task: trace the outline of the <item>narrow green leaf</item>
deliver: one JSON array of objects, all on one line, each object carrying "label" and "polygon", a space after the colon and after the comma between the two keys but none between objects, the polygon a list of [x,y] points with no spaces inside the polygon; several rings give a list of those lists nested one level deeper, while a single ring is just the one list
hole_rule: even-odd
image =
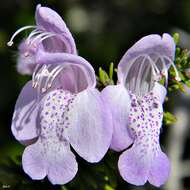
[{"label": "narrow green leaf", "polygon": [[101,81],[104,85],[105,82],[104,73],[101,67],[99,69],[99,73],[100,83]]},{"label": "narrow green leaf", "polygon": [[178,33],[174,33],[173,36],[174,41],[177,46],[179,43],[180,38]]},{"label": "narrow green leaf", "polygon": [[114,66],[113,62],[110,64],[109,71],[109,77],[112,81],[113,77]]}]

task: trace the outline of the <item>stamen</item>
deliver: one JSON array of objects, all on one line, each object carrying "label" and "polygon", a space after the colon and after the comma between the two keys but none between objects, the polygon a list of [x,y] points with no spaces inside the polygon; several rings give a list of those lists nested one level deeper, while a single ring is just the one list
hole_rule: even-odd
[{"label": "stamen", "polygon": [[[38,87],[38,91],[41,91],[42,93],[46,92],[47,89],[51,87],[53,81],[63,68],[65,66],[63,65],[55,67],[52,71],[47,70],[52,66],[50,65],[43,65],[40,69],[38,68],[42,65],[36,67],[33,75],[33,88],[34,88]],[[43,81],[46,80],[44,85]]]},{"label": "stamen", "polygon": [[50,74],[48,68],[51,66],[49,65],[43,65],[41,69],[37,75],[37,81],[36,81],[38,88],[39,93],[41,91],[43,94],[47,89],[44,87],[42,87],[42,83],[44,79],[44,78],[48,78],[49,74]]},{"label": "stamen", "polygon": [[33,45],[35,41],[36,41],[41,38],[50,34],[52,33],[49,32],[44,32],[40,34],[35,37],[30,43],[30,45]]},{"label": "stamen", "polygon": [[[144,55],[139,55],[141,56],[136,57],[133,59],[128,67],[127,71],[126,72],[126,78],[133,64],[140,58],[144,56]],[[145,56],[146,56],[147,55],[145,55]]]},{"label": "stamen", "polygon": [[[34,72],[33,77],[33,88],[36,88],[39,84],[39,80],[41,76],[41,74],[44,68],[48,66],[44,65],[41,67],[41,69],[40,66],[42,65],[40,65],[37,67],[38,72],[36,72],[38,73]],[[38,71],[38,69],[39,67],[40,69]]]},{"label": "stamen", "polygon": [[[152,68],[153,78],[154,81],[158,81],[159,80],[160,72],[155,63],[148,55],[147,58],[150,62]],[[151,84],[152,82],[152,77],[151,79]]]},{"label": "stamen", "polygon": [[179,75],[179,73],[176,66],[175,65],[173,61],[169,58],[165,56],[163,56],[163,58],[169,61],[171,65],[174,69],[176,75],[175,80],[180,81],[181,81],[181,79]]},{"label": "stamen", "polygon": [[[136,70],[135,71],[131,71],[129,70],[134,70],[132,66],[137,62],[139,58],[144,58],[140,60],[142,68],[139,68],[138,74],[137,77],[132,77],[127,83],[127,88],[133,91],[134,91],[141,96],[142,92],[140,82],[142,82],[142,83],[146,80],[148,79],[148,75],[151,74],[149,86],[146,87],[150,90],[153,85],[153,82],[158,81],[158,76],[160,76],[160,72],[154,61],[149,55],[145,54],[141,54],[141,55],[132,60],[132,61],[128,67],[126,73],[126,78],[127,78],[129,74],[129,78],[130,76],[130,72],[136,72]],[[149,63],[144,74],[141,72],[145,64],[146,59]],[[143,75],[143,77],[141,76],[139,75]],[[142,79],[144,79],[144,81],[142,81]],[[152,75],[151,73],[152,70]],[[136,68],[136,66],[134,67]],[[141,78],[141,81],[140,79]],[[144,89],[144,86],[143,87]]]},{"label": "stamen", "polygon": [[57,35],[58,34],[54,34],[52,33],[51,35],[51,33],[48,35],[43,37],[40,41],[41,42],[46,39]]},{"label": "stamen", "polygon": [[142,64],[141,62],[140,66],[137,77],[136,82],[135,91],[138,91],[138,88],[139,90],[141,85],[140,84],[142,75],[141,77],[141,75],[144,64],[146,60],[146,57],[143,57]]},{"label": "stamen", "polygon": [[27,38],[26,40],[29,45],[31,38],[37,34],[39,34],[43,32],[37,29],[36,29],[34,30],[33,30]]},{"label": "stamen", "polygon": [[32,86],[34,89],[35,83],[35,77],[37,72],[41,66],[40,64],[36,64],[38,65],[36,66],[32,75],[32,82],[33,82]]},{"label": "stamen", "polygon": [[58,66],[51,71],[50,74],[50,75],[46,81],[45,86],[46,90],[47,89],[51,88],[51,86],[54,80],[61,71],[63,70],[64,66],[62,65],[63,66]]},{"label": "stamen", "polygon": [[[67,65],[67,64],[56,65],[52,65],[52,64],[47,65],[43,64],[45,65],[37,65],[33,74],[32,78],[33,84],[33,88],[38,88],[38,92],[40,93],[44,93],[45,92],[51,87],[53,82],[59,74]],[[86,76],[87,81],[88,85],[91,81],[89,81],[88,75],[87,71],[82,67],[83,66],[77,65],[83,71],[85,76]],[[51,70],[50,67],[53,67]],[[77,87],[76,90],[77,92]]]},{"label": "stamen", "polygon": [[9,46],[12,46],[14,42],[13,41],[16,36],[17,35],[21,32],[28,29],[37,27],[35,26],[27,26],[23,27],[17,30],[12,36],[9,42],[7,42],[8,47]]},{"label": "stamen", "polygon": [[153,65],[157,73],[160,74],[160,70],[158,68],[156,64],[159,59],[159,57],[154,61],[153,62],[154,64]]},{"label": "stamen", "polygon": [[165,61],[163,57],[160,57],[161,61],[162,59],[163,69],[161,73],[163,77],[164,75],[165,79],[165,87],[169,86],[168,85],[168,73]]}]

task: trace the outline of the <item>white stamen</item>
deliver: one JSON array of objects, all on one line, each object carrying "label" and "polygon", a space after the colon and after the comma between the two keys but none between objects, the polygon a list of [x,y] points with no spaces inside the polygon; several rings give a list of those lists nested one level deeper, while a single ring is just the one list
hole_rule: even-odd
[{"label": "white stamen", "polygon": [[40,34],[35,37],[30,43],[30,45],[33,45],[35,41],[36,41],[41,38],[43,38],[43,37],[48,35],[52,33],[46,32],[44,32]]},{"label": "white stamen", "polygon": [[43,88],[42,85],[43,79],[48,77],[49,75],[48,67],[50,66],[45,65],[44,69],[43,67],[41,73],[39,74],[38,81],[38,89],[40,92],[40,88],[42,93],[43,93],[47,90],[44,86]]},{"label": "white stamen", "polygon": [[[150,62],[152,68],[153,78],[155,81],[158,81],[159,79],[160,72],[155,63],[148,55],[147,58]],[[152,83],[152,79],[151,77],[151,81]]]},{"label": "white stamen", "polygon": [[45,87],[46,89],[50,88],[54,80],[61,71],[63,70],[64,66],[62,65],[63,66],[58,66],[51,71],[49,76],[47,80],[46,79]]},{"label": "white stamen", "polygon": [[38,85],[38,91],[40,91],[42,89],[43,92],[45,92],[43,88],[41,88],[44,77],[47,77],[49,73],[48,68],[47,70],[47,65],[43,65],[42,67],[36,75],[36,79],[35,77],[36,82],[34,83],[38,84],[34,87],[36,88]]},{"label": "white stamen", "polygon": [[34,72],[33,77],[33,88],[35,88],[39,85],[39,81],[41,74],[42,70],[47,66],[45,65],[43,65],[39,70],[38,69],[40,67],[40,66],[37,66],[37,67],[36,71],[37,69],[38,71],[36,74],[36,72]]},{"label": "white stamen", "polygon": [[17,35],[21,32],[28,29],[37,27],[35,26],[25,26],[21,28],[16,31],[12,36],[9,42],[7,42],[8,47],[9,46],[12,46],[14,42],[13,41],[16,36]]},{"label": "white stamen", "polygon": [[179,73],[176,66],[175,65],[173,61],[169,58],[165,56],[163,56],[163,58],[169,61],[171,65],[174,69],[176,75],[175,80],[180,81],[181,81],[181,79],[179,75]]},{"label": "white stamen", "polygon": [[28,57],[29,56],[29,52],[25,52],[24,55],[26,57]]},{"label": "white stamen", "polygon": [[49,35],[45,36],[41,39],[40,38],[40,42],[41,42],[46,39],[57,35],[57,34],[50,33]]},{"label": "white stamen", "polygon": [[[49,71],[49,70],[51,66],[52,65],[43,65],[39,70],[38,68],[40,67],[37,67],[35,72],[33,76],[33,85],[34,83],[33,87],[35,88],[38,87],[38,91],[40,92],[41,91],[42,93],[46,92],[48,88],[50,88],[53,81],[56,77],[59,72],[63,69],[63,64],[62,66],[58,66],[51,71]],[[37,74],[36,72],[37,70]],[[43,82],[44,80],[44,84]]]},{"label": "white stamen", "polygon": [[42,65],[38,64],[37,65],[34,70],[32,77],[33,84],[32,85],[34,89],[35,83],[35,77],[37,72],[41,66]]},{"label": "white stamen", "polygon": [[165,78],[165,87],[169,86],[168,85],[168,73],[165,61],[163,57],[160,57],[160,58],[162,61],[163,67],[163,71],[162,69],[161,73]]},{"label": "white stamen", "polygon": [[33,30],[27,38],[26,40],[29,45],[31,38],[37,34],[39,34],[43,32],[37,29],[36,29],[34,30]]},{"label": "white stamen", "polygon": [[153,63],[155,69],[158,74],[160,74],[160,70],[158,68],[156,64],[159,59],[159,57],[155,60],[157,61],[153,61],[154,65]]},{"label": "white stamen", "polygon": [[[40,93],[44,93],[45,92],[51,87],[53,82],[59,74],[67,65],[68,64],[63,64],[55,66],[55,64],[51,70],[50,67],[52,67],[52,64],[47,64],[49,65],[37,65],[33,74],[32,78],[33,84],[33,88],[38,88],[38,92]],[[86,76],[87,81],[88,85],[90,82],[89,80],[87,71],[82,67],[80,65],[76,65],[83,71],[85,76]],[[76,87],[76,91],[78,90]]]},{"label": "white stamen", "polygon": [[146,57],[143,57],[142,63],[141,63],[139,67],[140,67],[138,73],[137,77],[136,82],[135,90],[138,91],[138,89],[140,89],[141,84],[140,86],[141,79],[142,75],[141,77],[143,67],[146,60]]}]

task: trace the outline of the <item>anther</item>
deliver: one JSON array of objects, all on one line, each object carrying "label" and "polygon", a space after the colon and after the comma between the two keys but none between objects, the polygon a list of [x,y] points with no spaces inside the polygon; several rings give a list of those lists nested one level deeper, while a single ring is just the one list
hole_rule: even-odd
[{"label": "anther", "polygon": [[26,51],[24,54],[25,57],[28,57],[29,55],[28,51],[27,53]]},{"label": "anther", "polygon": [[42,90],[42,93],[46,92],[47,89],[46,88],[42,88],[41,92]]},{"label": "anther", "polygon": [[12,36],[9,42],[7,42],[8,47],[9,46],[12,46],[14,42],[13,41],[16,36],[17,35],[21,32],[28,29],[37,27],[35,26],[27,26],[23,27],[17,30]]}]

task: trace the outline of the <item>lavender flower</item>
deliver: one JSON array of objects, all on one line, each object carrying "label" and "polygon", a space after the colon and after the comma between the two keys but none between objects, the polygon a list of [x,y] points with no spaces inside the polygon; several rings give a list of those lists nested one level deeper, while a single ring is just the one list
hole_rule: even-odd
[{"label": "lavender flower", "polygon": [[62,52],[74,54],[77,54],[76,46],[73,38],[71,34],[66,25],[60,16],[54,11],[47,7],[41,7],[41,5],[38,5],[36,9],[36,15],[35,13],[36,22],[36,26],[26,26],[19,29],[15,32],[11,38],[11,39],[7,44],[10,46],[14,45],[13,44],[13,40],[20,32],[33,28],[35,29],[30,33],[28,37],[22,41],[19,47],[19,54],[17,64],[17,69],[19,73],[24,74],[32,74],[33,71],[36,65],[35,57],[38,49],[44,49],[44,51],[51,52]]},{"label": "lavender flower", "polygon": [[[174,64],[175,44],[172,37],[168,34],[164,34],[163,37],[156,35],[150,35],[143,38],[136,43],[133,47],[128,50],[121,60],[118,66],[118,76],[119,84],[116,86],[109,86],[104,89],[101,96],[109,103],[113,118],[114,129],[111,147],[113,150],[120,151],[125,150],[121,155],[119,159],[118,165],[120,173],[124,180],[132,184],[139,185],[143,185],[148,181],[153,185],[158,187],[166,182],[170,171],[170,163],[166,155],[162,151],[159,143],[160,129],[162,125],[163,111],[162,105],[166,94],[166,88],[157,82],[164,76],[166,84],[167,85],[168,76],[167,76],[169,67],[172,65],[176,71],[176,80],[179,80],[178,73]],[[124,150],[131,145],[132,144],[131,148]]]},{"label": "lavender flower", "polygon": [[77,163],[74,155],[70,149],[70,144],[78,154],[87,161],[92,163],[100,161],[107,151],[110,145],[112,134],[111,114],[107,111],[106,106],[101,97],[99,92],[95,89],[96,81],[94,70],[90,64],[84,59],[76,55],[65,53],[50,53],[39,50],[36,56],[37,67],[33,75],[33,80],[28,82],[24,87],[18,98],[15,108],[12,123],[12,132],[16,139],[27,146],[24,151],[22,158],[23,169],[31,178],[36,180],[43,179],[46,175],[52,184],[64,184],[72,180],[76,174],[78,169]]}]

